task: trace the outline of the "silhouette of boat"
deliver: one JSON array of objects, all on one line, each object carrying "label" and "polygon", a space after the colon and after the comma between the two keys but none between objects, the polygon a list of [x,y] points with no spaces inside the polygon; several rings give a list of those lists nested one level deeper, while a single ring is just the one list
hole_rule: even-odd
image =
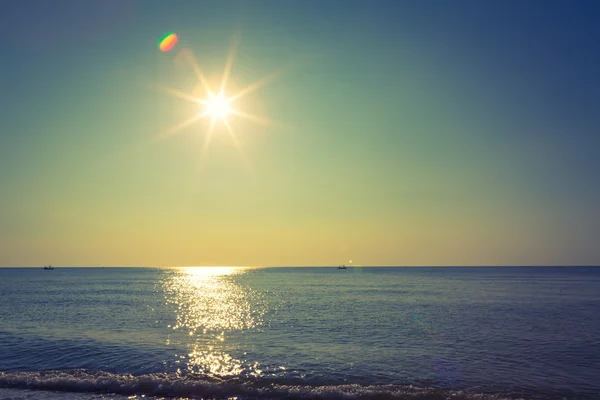
[{"label": "silhouette of boat", "polygon": [[50,265],[47,266],[44,266],[43,269],[46,270],[52,270],[55,268]]},{"label": "silhouette of boat", "polygon": [[342,266],[338,266],[338,269],[347,269],[345,265],[340,265]]}]

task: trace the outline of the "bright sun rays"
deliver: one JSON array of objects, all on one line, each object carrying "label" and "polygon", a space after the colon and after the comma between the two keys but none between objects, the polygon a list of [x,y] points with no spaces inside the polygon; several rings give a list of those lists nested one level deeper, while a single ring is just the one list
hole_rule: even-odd
[{"label": "bright sun rays", "polygon": [[231,127],[230,120],[238,117],[260,125],[268,126],[272,123],[269,119],[262,116],[249,113],[237,108],[239,104],[239,100],[265,85],[282,73],[280,71],[267,75],[239,90],[234,93],[228,94],[228,84],[235,60],[238,40],[234,40],[228,54],[218,87],[212,87],[200,67],[196,59],[190,50],[184,48],[177,57],[182,57],[186,64],[192,68],[198,85],[200,94],[191,90],[189,93],[165,86],[156,86],[164,93],[197,104],[197,113],[167,129],[158,138],[163,139],[178,133],[201,120],[209,120],[208,128],[198,132],[204,136],[201,158],[205,156],[217,126],[221,125],[229,135],[244,160],[245,156],[237,136]]},{"label": "bright sun rays", "polygon": [[209,93],[209,97],[205,104],[205,111],[212,120],[221,120],[226,121],[228,113],[231,109],[229,105],[230,100],[226,98],[222,93],[215,94]]}]

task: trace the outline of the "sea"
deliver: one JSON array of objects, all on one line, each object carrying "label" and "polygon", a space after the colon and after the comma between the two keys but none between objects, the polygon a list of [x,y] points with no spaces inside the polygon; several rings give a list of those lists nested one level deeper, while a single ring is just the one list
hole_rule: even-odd
[{"label": "sea", "polygon": [[335,267],[288,267],[270,268],[236,267],[103,268],[0,268],[0,399],[338,399],[502,400],[507,399],[570,400],[600,399],[600,267],[368,267],[353,266],[343,270]]}]

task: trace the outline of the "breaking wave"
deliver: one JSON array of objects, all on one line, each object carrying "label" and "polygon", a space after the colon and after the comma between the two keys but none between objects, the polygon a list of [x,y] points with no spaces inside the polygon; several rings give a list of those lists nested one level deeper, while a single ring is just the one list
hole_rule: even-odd
[{"label": "breaking wave", "polygon": [[339,399],[367,400],[371,399],[416,400],[496,400],[521,398],[504,394],[484,393],[475,393],[468,391],[421,387],[410,385],[362,385],[354,384],[332,385],[309,385],[288,381],[230,379],[226,380],[198,375],[189,375],[183,376],[175,374],[159,373],[135,376],[126,374],[116,374],[100,371],[75,370],[69,371],[15,372],[0,372],[0,387],[36,390],[89,393],[106,393],[124,395],[136,395],[194,399],[210,398],[215,399],[227,398],[250,399],[318,399],[322,400]]}]

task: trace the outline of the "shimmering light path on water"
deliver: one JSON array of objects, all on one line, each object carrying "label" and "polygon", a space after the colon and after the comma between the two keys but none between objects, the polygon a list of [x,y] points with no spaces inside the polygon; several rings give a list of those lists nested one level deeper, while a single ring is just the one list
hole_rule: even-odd
[{"label": "shimmering light path on water", "polygon": [[[240,285],[225,276],[245,273],[247,268],[225,267],[210,267],[174,269],[175,274],[167,274],[165,278],[158,282],[159,290],[164,290],[166,303],[175,308],[175,324],[167,327],[182,331],[190,336],[189,354],[177,355],[186,367],[186,371],[218,376],[236,376],[245,372],[260,375],[260,370],[256,370],[257,363],[244,366],[242,361],[233,357],[227,353],[226,338],[238,332],[255,328],[262,323],[262,316],[264,312],[264,303],[256,292]],[[170,334],[168,342],[172,341]]]},{"label": "shimmering light path on water", "polygon": [[0,269],[0,399],[16,398],[11,390],[28,388],[40,396],[53,396],[40,389],[64,390],[73,398],[92,398],[96,392],[130,395],[189,397],[216,396],[265,397],[378,398],[431,398],[451,396],[500,398],[512,396],[541,399],[591,399],[600,397],[597,367],[600,363],[600,268],[347,268],[229,268],[129,268]]}]

